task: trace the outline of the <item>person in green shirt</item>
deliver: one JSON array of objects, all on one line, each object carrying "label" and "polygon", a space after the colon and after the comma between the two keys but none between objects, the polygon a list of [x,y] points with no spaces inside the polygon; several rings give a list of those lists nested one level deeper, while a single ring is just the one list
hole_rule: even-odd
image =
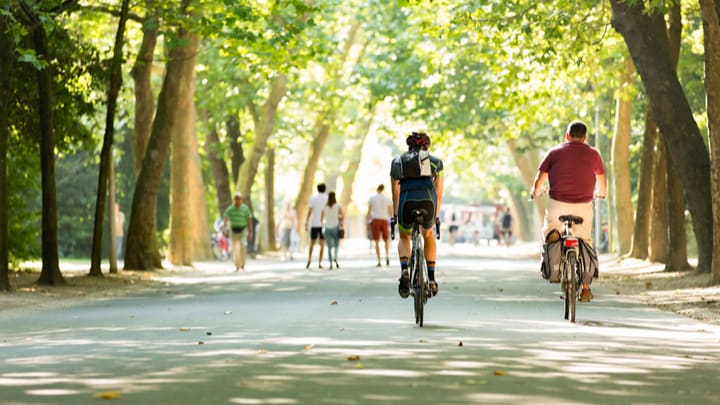
[{"label": "person in green shirt", "polygon": [[233,257],[236,271],[244,271],[247,252],[247,240],[252,237],[253,231],[252,213],[249,207],[243,203],[243,195],[239,192],[234,193],[234,201],[224,212],[223,232],[227,232],[228,224],[230,225]]}]

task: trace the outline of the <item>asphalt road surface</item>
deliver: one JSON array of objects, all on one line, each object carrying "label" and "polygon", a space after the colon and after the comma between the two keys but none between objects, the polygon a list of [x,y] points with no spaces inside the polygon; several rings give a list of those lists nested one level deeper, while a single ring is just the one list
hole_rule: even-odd
[{"label": "asphalt road surface", "polygon": [[339,270],[305,270],[303,259],[285,263],[276,259],[251,260],[245,273],[232,273],[231,264],[200,263],[196,271],[162,272],[166,286],[143,295],[91,302],[56,310],[23,310],[0,314],[0,404],[96,404],[103,395],[117,404],[679,404],[720,404],[720,328],[651,308],[603,288],[601,281],[594,284],[595,301],[578,305],[577,324],[563,320],[559,287],[539,279],[537,259],[522,258],[523,251],[498,247],[467,249],[442,247],[439,265],[440,294],[427,303],[424,328],[415,326],[411,301],[397,296],[397,267],[376,268],[365,243],[348,244]]}]

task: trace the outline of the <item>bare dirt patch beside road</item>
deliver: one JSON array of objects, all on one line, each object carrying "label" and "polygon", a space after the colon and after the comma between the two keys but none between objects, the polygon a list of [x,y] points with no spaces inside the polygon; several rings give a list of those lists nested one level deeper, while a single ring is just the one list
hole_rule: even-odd
[{"label": "bare dirt patch beside road", "polygon": [[86,301],[107,299],[140,293],[148,290],[161,283],[148,279],[144,273],[128,272],[121,271],[117,274],[105,274],[101,277],[93,277],[75,272],[64,274],[66,285],[54,286],[37,285],[37,281],[40,275],[37,271],[10,272],[10,283],[14,291],[7,293],[0,293],[0,317],[7,311],[22,309],[31,309],[35,310],[66,307],[79,304]]},{"label": "bare dirt patch beside road", "polygon": [[635,297],[651,306],[670,311],[708,323],[720,326],[720,286],[707,286],[711,275],[698,273],[693,271],[683,272],[665,272],[663,264],[647,262],[635,259],[625,259],[620,261],[610,256],[601,258],[601,270],[599,283],[602,287],[619,295]]}]

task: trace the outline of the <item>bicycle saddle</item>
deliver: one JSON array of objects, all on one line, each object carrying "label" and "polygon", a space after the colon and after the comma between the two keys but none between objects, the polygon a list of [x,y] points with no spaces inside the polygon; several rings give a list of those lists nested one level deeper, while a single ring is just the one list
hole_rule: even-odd
[{"label": "bicycle saddle", "polygon": [[582,224],[584,220],[582,219],[584,218],[576,216],[570,215],[563,215],[559,217],[559,221],[564,222],[568,221],[572,223],[578,224]]}]

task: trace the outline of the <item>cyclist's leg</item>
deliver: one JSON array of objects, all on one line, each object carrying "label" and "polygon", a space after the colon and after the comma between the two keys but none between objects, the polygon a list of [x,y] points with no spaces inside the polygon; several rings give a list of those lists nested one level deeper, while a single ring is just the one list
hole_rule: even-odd
[{"label": "cyclist's leg", "polygon": [[398,208],[398,220],[397,225],[399,233],[398,250],[399,260],[400,258],[401,275],[398,288],[399,295],[403,298],[407,298],[409,295],[409,286],[410,282],[408,270],[408,264],[411,247],[411,224],[408,226],[405,213],[408,192],[401,192],[399,197]]}]

